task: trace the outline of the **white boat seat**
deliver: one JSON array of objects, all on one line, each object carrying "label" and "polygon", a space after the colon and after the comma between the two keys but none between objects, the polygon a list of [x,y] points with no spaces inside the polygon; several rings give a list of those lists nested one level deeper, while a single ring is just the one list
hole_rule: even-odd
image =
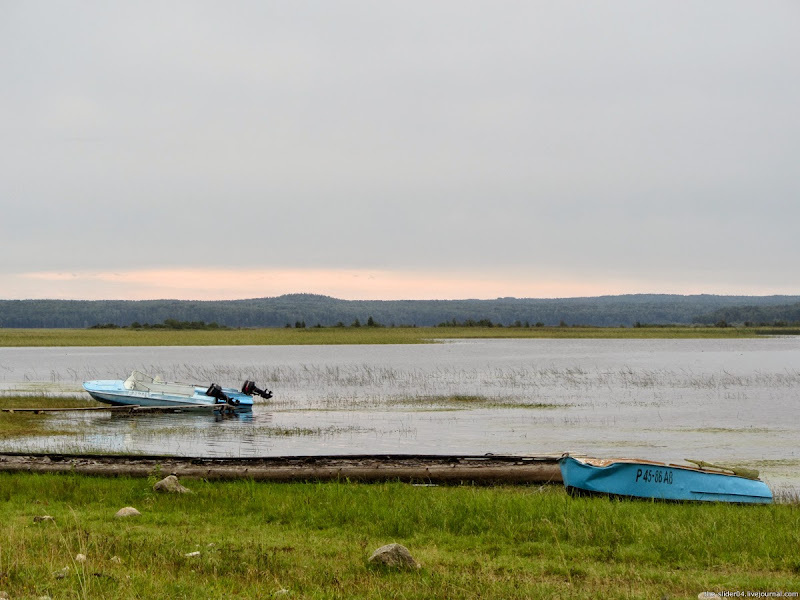
[{"label": "white boat seat", "polygon": [[162,394],[180,395],[190,397],[195,394],[195,385],[176,383],[165,383],[159,378],[154,378],[135,370],[124,382],[125,389],[144,392],[152,392]]}]

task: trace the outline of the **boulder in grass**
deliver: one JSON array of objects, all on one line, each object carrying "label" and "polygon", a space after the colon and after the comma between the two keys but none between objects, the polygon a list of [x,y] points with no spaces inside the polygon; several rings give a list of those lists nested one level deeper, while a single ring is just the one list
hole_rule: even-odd
[{"label": "boulder in grass", "polygon": [[402,569],[419,569],[421,565],[414,559],[410,552],[404,545],[393,543],[381,547],[375,550],[369,558],[371,564],[384,566],[389,568]]},{"label": "boulder in grass", "polygon": [[155,484],[153,488],[155,492],[170,493],[191,493],[191,490],[181,485],[178,481],[177,475],[170,475]]},{"label": "boulder in grass", "polygon": [[115,517],[120,518],[128,517],[141,516],[141,514],[136,508],[128,506],[120,509],[115,515]]}]

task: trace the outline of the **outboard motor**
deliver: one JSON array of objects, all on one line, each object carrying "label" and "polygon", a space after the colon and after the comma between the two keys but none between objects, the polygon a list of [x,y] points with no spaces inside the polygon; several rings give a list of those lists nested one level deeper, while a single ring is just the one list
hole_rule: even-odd
[{"label": "outboard motor", "polygon": [[243,394],[252,395],[258,395],[265,399],[269,399],[272,398],[272,392],[268,390],[264,390],[257,387],[255,382],[250,380],[246,380],[243,385],[241,390]]},{"label": "outboard motor", "polygon": [[211,385],[205,393],[206,395],[214,398],[219,403],[225,403],[231,405],[235,405],[239,404],[239,400],[234,400],[224,393],[221,387],[217,383],[212,383]]}]

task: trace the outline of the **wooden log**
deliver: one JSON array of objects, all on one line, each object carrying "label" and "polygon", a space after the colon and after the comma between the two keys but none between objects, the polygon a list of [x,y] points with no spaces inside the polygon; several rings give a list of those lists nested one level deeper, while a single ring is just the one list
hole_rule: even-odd
[{"label": "wooden log", "polygon": [[496,484],[562,483],[560,469],[555,459],[509,461],[505,460],[455,460],[451,457],[443,457],[438,463],[435,457],[428,457],[424,460],[362,456],[345,458],[329,457],[307,461],[287,457],[278,460],[260,459],[213,460],[169,458],[158,460],[129,457],[74,457],[67,460],[50,460],[46,457],[16,456],[0,455],[0,471],[48,473],[73,473],[96,476],[110,476],[147,477],[157,470],[186,478],[200,478],[210,480],[248,479],[271,482],[315,481],[340,481],[367,482],[398,481],[415,483],[452,484],[472,483],[485,485]]}]

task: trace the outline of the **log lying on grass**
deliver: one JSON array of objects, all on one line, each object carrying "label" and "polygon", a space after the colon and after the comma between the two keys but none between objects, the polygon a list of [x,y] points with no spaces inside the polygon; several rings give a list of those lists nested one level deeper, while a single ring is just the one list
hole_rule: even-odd
[{"label": "log lying on grass", "polygon": [[117,476],[146,477],[157,471],[174,474],[182,478],[199,478],[211,480],[247,479],[278,482],[305,481],[347,481],[362,482],[401,481],[414,483],[447,484],[471,483],[484,485],[499,484],[562,483],[557,456],[499,456],[369,455],[239,458],[202,458],[163,456],[78,455],[16,453],[0,453],[0,471],[15,472],[61,473],[68,472],[98,476]]}]

